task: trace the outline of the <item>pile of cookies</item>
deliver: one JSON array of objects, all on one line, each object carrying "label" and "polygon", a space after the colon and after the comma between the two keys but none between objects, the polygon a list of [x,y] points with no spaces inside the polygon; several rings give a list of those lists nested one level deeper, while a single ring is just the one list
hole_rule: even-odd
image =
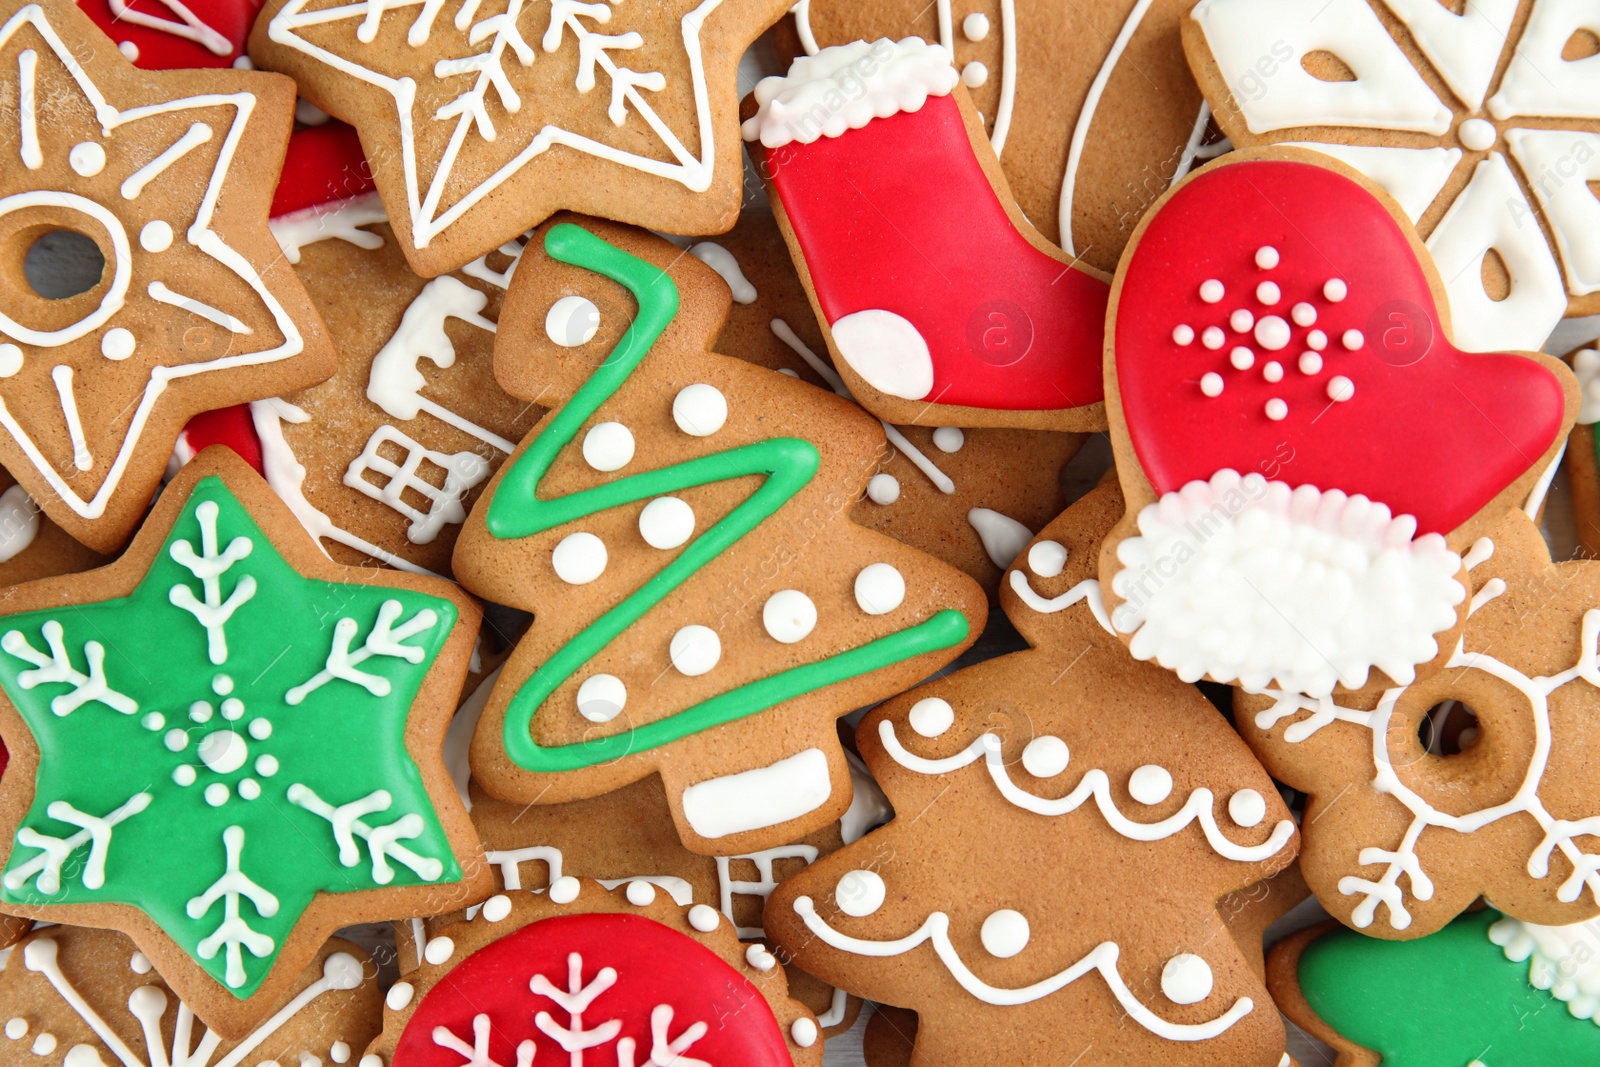
[{"label": "pile of cookies", "polygon": [[1600,203],[1600,11],[1588,0],[233,0],[0,0],[0,952],[0,1064],[51,1067],[871,1067],[1097,1063],[1278,1067],[1299,1061],[1465,1067],[1600,1061],[1600,563],[1550,550],[1544,504],[1570,500],[1577,546],[1600,553],[1600,349]]}]

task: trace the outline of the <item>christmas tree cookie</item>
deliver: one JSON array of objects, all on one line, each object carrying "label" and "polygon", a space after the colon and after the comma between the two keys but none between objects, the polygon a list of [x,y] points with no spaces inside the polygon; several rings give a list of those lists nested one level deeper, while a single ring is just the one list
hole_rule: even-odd
[{"label": "christmas tree cookie", "polygon": [[1247,951],[1232,939],[1218,901],[1277,872],[1294,858],[1297,830],[1275,788],[1219,713],[1199,692],[1156,666],[1136,662],[1108,629],[1095,571],[1098,546],[1123,511],[1116,485],[1108,480],[1047,528],[1008,574],[1001,603],[1032,647],[922,686],[870,712],[857,731],[863,757],[899,814],[895,820],[782,882],[767,904],[766,929],[799,966],[856,994],[918,1011],[917,1062],[957,1065],[1053,1062],[1089,1046],[1104,1062],[1276,1065],[1284,1048],[1284,1032]]},{"label": "christmas tree cookie", "polygon": [[165,491],[140,536],[118,562],[101,570],[8,588],[0,598],[0,728],[12,759],[0,787],[5,852],[0,907],[16,915],[121,929],[195,1013],[223,1037],[238,1039],[274,1011],[331,932],[342,925],[479,900],[490,884],[475,835],[438,753],[477,629],[477,606],[447,582],[336,566],[318,551],[258,476],[224,449],[212,449],[187,466]]},{"label": "christmas tree cookie", "polygon": [[488,599],[534,612],[536,621],[509,661],[477,729],[471,756],[472,774],[491,794],[510,801],[552,803],[594,796],[659,772],[683,843],[696,853],[742,854],[794,840],[839,818],[849,804],[849,774],[833,720],[911,684],[951,660],[975,637],[986,615],[982,591],[959,571],[881,535],[855,527],[847,517],[885,444],[880,426],[851,403],[803,383],[706,349],[727,315],[728,289],[704,264],[661,239],[622,226],[586,221],[556,223],[532,234],[502,311],[496,345],[496,376],[508,393],[554,407],[492,481],[457,542],[453,571],[464,585]]}]

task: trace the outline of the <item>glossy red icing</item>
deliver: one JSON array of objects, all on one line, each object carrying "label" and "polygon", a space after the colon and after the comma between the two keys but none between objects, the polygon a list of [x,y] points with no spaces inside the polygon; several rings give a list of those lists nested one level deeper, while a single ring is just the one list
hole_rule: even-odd
[{"label": "glossy red icing", "polygon": [[196,454],[212,444],[223,445],[230,448],[260,473],[264,473],[261,447],[255,431],[249,405],[241,404],[198,414],[185,427],[184,438]]},{"label": "glossy red icing", "polygon": [[283,168],[269,214],[274,217],[356,196],[373,190],[375,185],[355,128],[337,120],[331,120],[320,126],[297,129],[291,136]]},{"label": "glossy red icing", "polygon": [[[1562,428],[1565,402],[1561,383],[1548,369],[1524,355],[1463,353],[1448,342],[1422,266],[1386,206],[1359,184],[1332,170],[1295,161],[1259,160],[1221,166],[1184,185],[1153,218],[1124,269],[1115,325],[1116,372],[1123,413],[1139,463],[1158,494],[1228,468],[1247,474],[1292,451],[1292,459],[1275,465],[1278,480],[1365,495],[1418,520],[1420,532],[1449,532],[1462,524],[1540,459]],[[1236,309],[1281,317],[1288,327],[1288,347],[1270,352],[1251,331],[1237,332],[1228,321]],[[1297,364],[1313,329],[1327,334],[1320,371],[1304,374]],[[1354,383],[1351,399],[1335,403],[1328,395],[1330,379],[1341,374]],[[1214,278],[1227,290],[1217,304],[1201,299],[1201,284]],[[1304,301],[1318,316],[1310,326],[1295,325],[1290,310]],[[1221,376],[1223,391],[1214,398],[1203,395],[1201,381],[1208,371]],[[1322,292],[1329,278],[1344,281],[1349,295],[1335,303]],[[1251,349],[1253,366],[1236,370],[1229,355],[1237,345]],[[1270,280],[1282,294],[1270,307],[1257,298],[1257,286]],[[1221,327],[1226,341],[1215,351],[1201,342],[1206,327]],[[1278,266],[1263,270],[1255,260],[1263,246],[1277,250]],[[1276,422],[1265,413],[1270,399],[1283,400],[1288,414]],[[1361,331],[1361,346],[1349,351],[1342,340],[1347,330]],[[1193,329],[1195,339],[1183,346],[1173,337],[1179,325]],[[1284,372],[1279,382],[1268,381],[1266,364],[1276,359]]]},{"label": "glossy red icing", "polygon": [[261,0],[178,0],[172,4],[163,0],[123,0],[117,7],[157,20],[174,30],[190,30],[178,9],[180,5],[216,36],[205,35],[206,44],[162,28],[142,25],[116,13],[110,0],[78,0],[78,5],[118,46],[130,45],[137,50],[132,58],[137,67],[152,70],[229,67],[244,53],[249,32],[262,5]]},{"label": "glossy red icing", "polygon": [[[463,1055],[435,1041],[435,1029],[441,1027],[473,1047],[475,1016],[485,1014],[489,1020],[488,1057],[497,1064],[517,1065],[517,1046],[530,1038],[536,1045],[533,1067],[615,1067],[618,1061],[617,1041],[631,1037],[636,1044],[634,1063],[645,1064],[652,1050],[652,1012],[663,1003],[674,1010],[666,1032],[673,1041],[699,1021],[707,1025],[705,1035],[679,1051],[684,1060],[742,1067],[789,1067],[791,1062],[783,1035],[763,996],[737,971],[699,943],[655,921],[637,915],[589,914],[554,917],[525,927],[471,954],[427,993],[406,1026],[394,1054],[392,1067],[462,1067]],[[569,992],[569,956],[581,955],[581,983],[588,986],[607,967],[616,970],[615,984],[597,996],[582,1014],[581,1027],[592,1032],[616,1019],[621,1025],[615,1035],[574,1058],[537,1021],[543,1012],[559,1027],[571,1027],[572,1017],[550,997],[530,991],[532,977],[541,974],[560,991]]]},{"label": "glossy red icing", "polygon": [[[772,180],[797,237],[823,312],[830,324],[851,313],[871,309],[892,311],[914,324],[928,345],[935,369],[930,402],[1006,410],[1055,410],[1092,404],[1103,399],[1102,357],[1107,284],[1039,252],[1015,229],[971,149],[957,105],[952,97],[933,97],[918,111],[875,119],[862,128],[809,144],[794,143],[766,153]],[[1021,337],[1025,353],[1003,349]],[[999,350],[985,346],[985,336],[1002,340]]]}]

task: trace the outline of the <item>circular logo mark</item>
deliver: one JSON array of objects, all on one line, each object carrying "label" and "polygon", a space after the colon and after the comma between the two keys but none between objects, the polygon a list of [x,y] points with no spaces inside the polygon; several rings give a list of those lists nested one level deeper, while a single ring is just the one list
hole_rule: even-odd
[{"label": "circular logo mark", "polygon": [[991,365],[999,367],[1009,366],[1021,360],[1030,350],[1034,337],[1034,328],[1030,317],[1020,306],[1010,301],[1001,299],[983,302],[972,312],[967,324],[966,331],[969,348],[978,358]]},{"label": "circular logo mark", "polygon": [[1431,350],[1435,335],[1432,317],[1418,305],[1408,300],[1391,300],[1377,307],[1369,318],[1366,333],[1367,345],[1381,361],[1397,367],[1407,367],[1419,361]]}]

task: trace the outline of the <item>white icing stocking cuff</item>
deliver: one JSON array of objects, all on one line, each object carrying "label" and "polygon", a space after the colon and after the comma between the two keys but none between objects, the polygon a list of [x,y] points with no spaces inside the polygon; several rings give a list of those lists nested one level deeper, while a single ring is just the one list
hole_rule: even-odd
[{"label": "white icing stocking cuff", "polygon": [[787,75],[763,78],[754,90],[760,111],[742,125],[743,137],[773,149],[794,142],[807,144],[863,127],[871,120],[920,110],[929,96],[947,96],[961,79],[944,47],[911,37],[897,43],[884,38],[870,43],[863,41],[823,49],[814,56],[801,56],[794,61]]},{"label": "white icing stocking cuff", "polygon": [[1193,481],[1140,511],[1139,534],[1118,546],[1119,569],[1111,584],[1121,600],[1112,621],[1122,633],[1132,633],[1131,651],[1138,660],[1153,660],[1191,682],[1204,677],[1257,690],[1273,686],[1314,696],[1328,695],[1338,683],[1354,689],[1366,683],[1370,669],[1377,666],[1399,685],[1412,682],[1415,666],[1438,655],[1435,634],[1454,625],[1466,591],[1457,579],[1462,560],[1437,533],[1415,538],[1416,522],[1411,516],[1392,517],[1389,508],[1359,495],[1268,481],[1260,475],[1221,470],[1207,482]]}]

